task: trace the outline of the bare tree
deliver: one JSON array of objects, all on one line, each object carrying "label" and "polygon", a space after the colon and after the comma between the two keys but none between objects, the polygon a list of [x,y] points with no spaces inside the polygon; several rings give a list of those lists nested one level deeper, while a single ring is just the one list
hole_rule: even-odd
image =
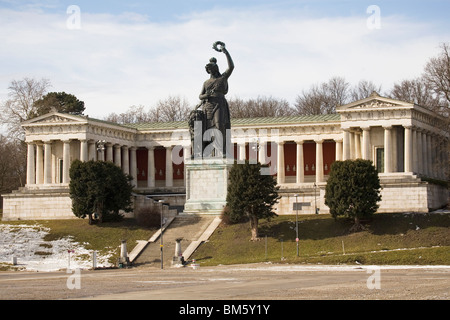
[{"label": "bare tree", "polygon": [[37,80],[32,78],[25,78],[22,80],[13,80],[8,88],[9,90],[9,99],[0,105],[0,120],[6,125],[9,137],[23,140],[24,134],[21,125],[22,122],[31,118],[35,115],[35,102],[41,99],[51,85],[48,79]]},{"label": "bare tree", "polygon": [[0,194],[8,193],[24,185],[25,181],[26,165],[26,144],[18,139],[10,140],[0,134]]},{"label": "bare tree", "polygon": [[439,99],[436,98],[432,89],[426,81],[422,78],[417,78],[412,80],[404,80],[399,83],[395,83],[392,89],[387,95],[392,98],[403,101],[414,103],[429,109],[434,109],[439,103]]},{"label": "bare tree", "polygon": [[187,120],[192,109],[186,99],[179,96],[169,96],[167,99],[158,101],[155,108],[154,108],[149,111],[151,122],[165,122],[180,121]]},{"label": "bare tree", "polygon": [[105,119],[107,121],[121,124],[132,123],[140,123],[151,122],[151,115],[147,112],[144,110],[144,106],[140,105],[138,106],[131,106],[126,112],[118,114],[114,113],[109,114]]},{"label": "bare tree", "polygon": [[314,115],[335,113],[336,107],[340,105],[345,104],[348,98],[348,92],[349,84],[341,77],[333,77],[327,82],[313,85],[308,91],[303,91],[302,94],[297,96],[295,106],[299,115]]},{"label": "bare tree", "polygon": [[423,77],[425,82],[433,91],[439,101],[439,107],[435,111],[449,118],[450,98],[450,43],[444,43],[440,45],[441,51],[438,56],[430,59],[425,67]]},{"label": "bare tree", "polygon": [[374,91],[380,93],[381,91],[381,85],[377,86],[372,81],[364,80],[360,80],[358,84],[352,88],[350,90],[349,96],[352,101],[356,101],[359,100],[364,99],[370,96]]},{"label": "bare tree", "polygon": [[231,118],[242,118],[265,117],[270,117],[289,116],[295,114],[295,110],[291,108],[289,104],[286,100],[282,99],[278,99],[270,97],[264,97],[259,96],[258,98],[245,100],[238,98],[233,98],[228,100],[230,111]]}]

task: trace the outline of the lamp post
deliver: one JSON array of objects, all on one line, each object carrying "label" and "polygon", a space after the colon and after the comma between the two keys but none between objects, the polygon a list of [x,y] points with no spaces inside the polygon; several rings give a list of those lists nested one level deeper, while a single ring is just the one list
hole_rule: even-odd
[{"label": "lamp post", "polygon": [[300,194],[295,194],[296,202],[296,243],[297,255],[298,258],[299,254],[299,243],[298,226],[298,207],[299,205],[297,199],[299,195]]},{"label": "lamp post", "polygon": [[159,200],[159,203],[161,203],[161,212],[160,229],[160,255],[161,265],[161,269],[163,269],[163,212],[162,205],[164,202],[163,200]]},{"label": "lamp post", "polygon": [[316,192],[317,190],[317,186],[315,182],[314,185],[314,191],[315,207],[315,214],[318,214],[317,207],[317,196]]}]

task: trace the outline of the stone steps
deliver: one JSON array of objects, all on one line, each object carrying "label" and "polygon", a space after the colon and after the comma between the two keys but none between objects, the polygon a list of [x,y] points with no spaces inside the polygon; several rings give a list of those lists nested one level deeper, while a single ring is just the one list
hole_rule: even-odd
[{"label": "stone steps", "polygon": [[[181,239],[181,245],[182,251],[188,253],[185,249],[189,248],[189,256],[193,253],[200,243],[205,240],[202,236],[208,228],[213,222],[216,216],[186,215],[188,216],[177,216],[173,218],[163,231],[163,263],[164,267],[171,267],[173,258],[175,254],[175,249],[176,239]],[[130,253],[130,260],[137,266],[141,266],[160,267],[161,263],[160,233],[159,231],[147,241],[139,241],[136,251],[140,249],[140,252],[134,252]]]}]

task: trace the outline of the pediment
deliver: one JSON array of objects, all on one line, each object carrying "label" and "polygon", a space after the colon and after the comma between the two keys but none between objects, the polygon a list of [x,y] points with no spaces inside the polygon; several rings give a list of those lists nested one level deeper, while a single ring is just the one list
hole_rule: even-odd
[{"label": "pediment", "polygon": [[80,124],[88,122],[84,117],[62,113],[56,112],[52,112],[29,120],[22,123],[22,125],[43,125],[64,124]]},{"label": "pediment", "polygon": [[411,108],[415,106],[411,103],[384,97],[380,96],[378,93],[374,92],[369,96],[370,97],[360,100],[341,106],[337,107],[337,112],[347,112],[363,110],[371,111],[372,110],[406,108]]}]

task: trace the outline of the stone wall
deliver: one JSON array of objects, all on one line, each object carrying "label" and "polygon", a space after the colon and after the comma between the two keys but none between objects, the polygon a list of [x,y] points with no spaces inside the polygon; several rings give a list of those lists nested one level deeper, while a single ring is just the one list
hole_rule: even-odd
[{"label": "stone wall", "polygon": [[6,195],[3,195],[4,200],[3,219],[4,221],[13,220],[41,220],[64,219],[72,219],[76,217],[72,212],[72,204],[68,190],[58,190],[40,191],[26,192],[22,190]]}]

